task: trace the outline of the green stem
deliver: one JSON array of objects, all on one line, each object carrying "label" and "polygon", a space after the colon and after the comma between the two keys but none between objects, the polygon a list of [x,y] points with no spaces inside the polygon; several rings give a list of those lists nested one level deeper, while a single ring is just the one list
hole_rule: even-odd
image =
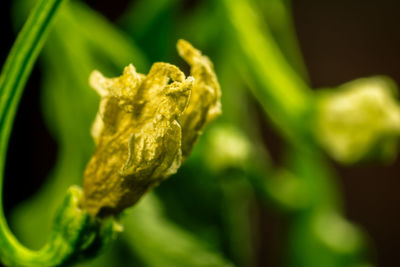
[{"label": "green stem", "polygon": [[[2,186],[8,142],[19,101],[23,92],[24,86],[47,36],[48,32],[57,12],[64,0],[40,0],[33,10],[17,38],[3,68],[0,79],[0,158],[0,190],[2,193]],[[80,239],[80,234],[87,224],[90,218],[87,214],[77,209],[80,195],[79,189],[74,189],[70,191],[55,223],[55,231],[48,244],[39,251],[33,251],[20,244],[8,227],[2,206],[2,201],[0,201],[0,256],[3,262],[7,264],[21,266],[50,266],[59,264],[65,260],[67,255],[70,256]],[[66,231],[65,227],[69,227],[70,232],[66,235],[62,231]]]},{"label": "green stem", "polygon": [[270,27],[271,33],[280,49],[283,51],[286,59],[297,73],[307,82],[309,79],[307,71],[296,36],[292,18],[291,15],[291,1],[287,0],[257,0],[259,5],[264,19],[266,19],[267,23]]},{"label": "green stem", "polygon": [[255,13],[247,1],[239,0],[233,2],[225,0],[225,9],[233,29],[233,33],[238,46],[242,55],[240,58],[240,72],[246,72],[245,78],[253,80],[254,86],[250,86],[253,93],[268,114],[281,129],[286,136],[295,144],[301,144],[304,140],[306,129],[307,127],[301,123],[308,114],[313,101],[311,91],[307,85],[293,69],[287,61],[276,44],[268,27]]},{"label": "green stem", "polygon": [[[123,223],[130,226],[124,230],[123,238],[128,242],[130,250],[139,256],[146,266],[153,267],[161,266],[166,267],[184,266],[203,267],[232,267],[232,264],[219,253],[214,251],[209,248],[200,240],[189,232],[182,229],[166,218],[163,212],[161,204],[154,194],[148,193],[133,209],[129,210],[129,214],[122,218]],[[168,239],[168,244],[165,243]]]}]

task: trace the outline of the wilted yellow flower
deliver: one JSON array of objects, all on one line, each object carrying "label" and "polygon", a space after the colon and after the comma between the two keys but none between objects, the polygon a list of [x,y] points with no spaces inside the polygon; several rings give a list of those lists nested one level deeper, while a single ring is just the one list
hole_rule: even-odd
[{"label": "wilted yellow flower", "polygon": [[95,122],[92,128],[92,135],[96,144],[96,149],[86,168],[84,175],[84,198],[82,202],[83,207],[93,215],[104,216],[117,213],[132,205],[147,191],[175,172],[180,167],[182,160],[188,156],[192,147],[206,124],[220,113],[220,89],[210,61],[185,41],[178,41],[178,51],[191,66],[191,76],[187,77],[176,66],[165,63],[155,63],[147,76],[137,73],[134,67],[130,65],[125,68],[122,76],[115,78],[106,78],[96,70],[91,74],[90,83],[95,90],[100,94],[101,98],[99,109]]}]

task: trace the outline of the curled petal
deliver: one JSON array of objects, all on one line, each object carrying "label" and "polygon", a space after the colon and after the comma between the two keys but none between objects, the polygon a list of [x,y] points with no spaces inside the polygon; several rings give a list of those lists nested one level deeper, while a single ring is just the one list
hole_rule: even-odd
[{"label": "curled petal", "polygon": [[183,157],[186,158],[190,153],[194,144],[207,124],[221,114],[221,106],[220,102],[221,94],[221,90],[214,71],[212,62],[198,50],[194,48],[191,44],[181,39],[178,41],[177,48],[180,55],[191,67],[190,75],[194,77],[195,82],[192,91],[188,106],[179,120],[182,126],[182,149]]}]

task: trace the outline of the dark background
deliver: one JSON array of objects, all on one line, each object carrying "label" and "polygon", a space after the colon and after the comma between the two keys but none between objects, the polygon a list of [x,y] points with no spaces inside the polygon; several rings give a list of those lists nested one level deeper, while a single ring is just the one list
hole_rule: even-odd
[{"label": "dark background", "polygon": [[[309,72],[312,86],[316,88],[321,87],[334,86],[356,78],[380,74],[389,75],[400,85],[400,36],[399,32],[400,0],[324,0],[293,1],[293,12],[296,29],[301,47]],[[399,248],[400,230],[400,213],[398,208],[400,204],[400,181],[397,174],[400,170],[400,159],[387,166],[372,164],[345,168],[335,165],[340,177],[347,217],[362,227],[370,235],[378,266],[400,266]],[[20,201],[34,194],[55,162],[57,146],[48,133],[41,118],[39,98],[40,70],[35,68],[23,96],[16,120],[8,151],[5,185],[3,194],[6,213]],[[2,65],[15,37],[10,20],[10,1],[2,1],[0,12],[1,41],[0,58]],[[110,10],[110,1],[89,1],[92,6],[113,19],[126,4],[126,1],[114,0]],[[267,212],[262,218],[266,224],[279,228],[279,221]],[[266,257],[273,257],[271,248],[262,248],[266,253],[260,253],[260,264],[274,261]],[[263,230],[259,238],[280,238],[271,230]],[[273,245],[265,241],[265,246]]]}]

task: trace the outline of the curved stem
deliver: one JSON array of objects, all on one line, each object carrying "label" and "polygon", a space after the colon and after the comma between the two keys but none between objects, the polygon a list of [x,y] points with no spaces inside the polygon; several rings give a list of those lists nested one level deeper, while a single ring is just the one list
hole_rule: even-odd
[{"label": "curved stem", "polygon": [[[17,38],[5,63],[0,78],[0,180],[0,190],[2,193],[3,176],[7,151],[8,142],[17,108],[20,99],[26,82],[45,40],[47,34],[56,14],[64,0],[40,0],[35,7]],[[2,200],[0,200],[0,256],[5,263],[10,263],[20,265],[44,264],[48,265],[50,258],[54,256],[49,254],[48,247],[36,252],[26,248],[14,237],[7,224],[3,210]]]}]

